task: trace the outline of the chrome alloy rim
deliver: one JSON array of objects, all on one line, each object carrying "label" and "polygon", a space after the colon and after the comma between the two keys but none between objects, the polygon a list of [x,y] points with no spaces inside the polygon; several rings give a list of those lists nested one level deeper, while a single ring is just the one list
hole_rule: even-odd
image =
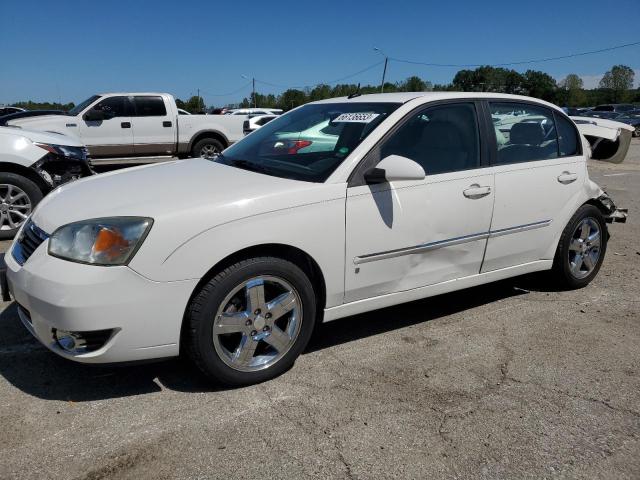
[{"label": "chrome alloy rim", "polygon": [[221,152],[219,150],[215,145],[211,144],[206,144],[201,148],[200,153],[200,157],[204,158],[209,159],[213,158]]},{"label": "chrome alloy rim", "polygon": [[296,290],[284,279],[272,276],[259,276],[250,279],[237,286],[226,296],[216,314],[213,327],[213,342],[216,352],[226,365],[239,371],[250,372],[265,369],[276,363],[288,352],[295,342],[300,331],[302,320],[302,303]]},{"label": "chrome alloy rim", "polygon": [[571,274],[577,279],[581,279],[586,277],[593,271],[597,264],[600,257],[601,249],[601,233],[599,225],[593,218],[588,217],[581,220],[574,232],[569,247],[569,266]]},{"label": "chrome alloy rim", "polygon": [[8,184],[0,184],[0,230],[13,230],[20,227],[32,212],[32,205],[29,196],[20,188],[14,185]]}]

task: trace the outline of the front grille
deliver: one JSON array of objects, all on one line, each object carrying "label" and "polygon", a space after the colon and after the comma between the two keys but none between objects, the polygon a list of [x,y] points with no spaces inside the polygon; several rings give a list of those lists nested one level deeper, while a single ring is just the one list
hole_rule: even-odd
[{"label": "front grille", "polygon": [[12,251],[12,255],[19,264],[23,265],[33,253],[49,236],[49,235],[38,227],[29,219],[22,229],[20,236],[15,243]]}]

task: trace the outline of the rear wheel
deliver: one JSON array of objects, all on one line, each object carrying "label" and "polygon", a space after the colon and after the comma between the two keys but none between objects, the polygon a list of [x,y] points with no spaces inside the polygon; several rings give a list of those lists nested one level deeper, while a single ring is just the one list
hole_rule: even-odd
[{"label": "rear wheel", "polygon": [[261,257],[241,261],[220,272],[201,288],[192,301],[187,313],[185,343],[189,355],[206,375],[218,382],[229,385],[246,385],[261,382],[279,375],[291,366],[303,350],[308,342],[314,327],[316,307],[312,284],[302,270],[286,260],[270,257]]},{"label": "rear wheel", "polygon": [[210,159],[221,153],[224,149],[223,144],[218,140],[214,138],[205,138],[198,141],[194,146],[192,150],[192,157],[196,158],[200,157]]},{"label": "rear wheel", "polygon": [[34,182],[27,178],[17,174],[0,172],[0,239],[9,239],[14,237],[18,230],[26,220],[37,204],[43,197],[42,191]]},{"label": "rear wheel", "polygon": [[564,286],[570,288],[580,288],[586,286],[597,274],[603,262],[607,247],[608,233],[605,220],[599,209],[592,205],[583,205],[573,216],[563,231],[554,260],[554,270],[557,280]]}]

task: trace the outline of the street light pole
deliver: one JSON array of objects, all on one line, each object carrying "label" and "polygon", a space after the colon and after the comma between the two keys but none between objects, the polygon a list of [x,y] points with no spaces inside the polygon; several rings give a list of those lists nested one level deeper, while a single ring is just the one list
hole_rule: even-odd
[{"label": "street light pole", "polygon": [[383,71],[381,84],[380,89],[381,93],[385,92],[384,91],[384,86],[387,68],[388,62],[388,57],[383,51],[376,47],[374,47],[373,50],[379,53],[385,57],[383,58],[385,58]]}]

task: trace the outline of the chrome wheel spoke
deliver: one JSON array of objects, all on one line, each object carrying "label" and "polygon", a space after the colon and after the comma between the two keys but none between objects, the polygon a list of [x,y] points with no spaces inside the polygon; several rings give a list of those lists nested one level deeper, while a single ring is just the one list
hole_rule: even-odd
[{"label": "chrome wheel spoke", "polygon": [[586,219],[582,221],[580,232],[580,237],[583,241],[587,239],[589,235],[591,230],[588,221],[586,221]]},{"label": "chrome wheel spoke", "polygon": [[570,241],[569,250],[571,251],[580,252],[581,250],[581,246],[582,244],[579,239],[572,239],[571,243]]},{"label": "chrome wheel spoke", "polygon": [[225,334],[241,332],[246,329],[246,323],[249,318],[247,312],[235,312],[233,313],[224,313],[219,316],[214,326],[214,334]]},{"label": "chrome wheel spoke", "polygon": [[265,302],[264,281],[260,279],[256,279],[247,283],[246,292],[247,310],[250,312],[255,312],[260,309],[264,308]]},{"label": "chrome wheel spoke", "polygon": [[583,258],[582,254],[577,254],[574,258],[573,266],[572,268],[575,272],[579,272],[581,270],[583,262]]},{"label": "chrome wheel spoke", "polygon": [[264,338],[264,341],[270,345],[278,352],[284,352],[288,347],[291,342],[291,338],[284,332],[276,326],[275,326],[270,330],[270,334]]},{"label": "chrome wheel spoke", "polygon": [[590,253],[586,253],[583,257],[583,262],[586,267],[588,271],[590,271],[595,267],[595,263]]},{"label": "chrome wheel spoke", "polygon": [[254,340],[251,336],[246,334],[242,336],[240,343],[234,353],[233,358],[239,365],[244,366],[248,366],[253,358],[258,342]]},{"label": "chrome wheel spoke", "polygon": [[587,241],[590,247],[599,247],[601,242],[600,239],[600,232],[595,232],[587,238]]},{"label": "chrome wheel spoke", "polygon": [[273,320],[277,320],[297,306],[297,300],[293,292],[285,292],[277,297],[273,300],[267,304],[267,310],[271,315]]}]

